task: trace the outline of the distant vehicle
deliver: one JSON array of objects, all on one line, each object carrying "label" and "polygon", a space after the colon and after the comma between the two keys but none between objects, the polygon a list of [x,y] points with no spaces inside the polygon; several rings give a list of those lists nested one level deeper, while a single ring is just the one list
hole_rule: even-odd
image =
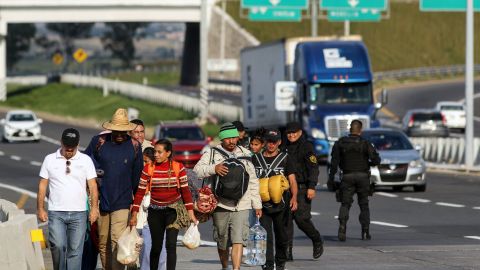
[{"label": "distant vehicle", "polygon": [[402,128],[408,136],[413,137],[427,137],[431,136],[436,137],[449,137],[449,131],[446,125],[446,121],[445,117],[441,112],[436,110],[420,109],[416,109],[414,110],[409,110],[405,115],[402,122]]},{"label": "distant vehicle", "polygon": [[206,137],[201,128],[196,123],[178,121],[176,122],[162,122],[156,126],[152,140],[153,145],[157,141],[162,138],[170,140],[173,145],[173,154],[174,160],[183,163],[186,168],[193,168],[200,159],[203,152],[213,138]]},{"label": "distant vehicle", "polygon": [[[374,183],[376,187],[392,187],[394,191],[400,191],[407,186],[413,186],[414,190],[418,192],[424,192],[426,189],[426,178],[425,180],[426,165],[419,152],[421,148],[414,148],[405,134],[401,131],[383,128],[376,129],[367,129],[363,131],[361,136],[373,144],[379,153],[381,160],[381,164],[376,167],[371,167],[371,175],[370,179]],[[335,177],[334,181],[339,182],[340,180],[341,170]],[[330,191],[334,190],[334,186],[327,186]]]},{"label": "distant vehicle", "polygon": [[459,129],[462,133],[465,131],[466,123],[466,117],[465,108],[463,104],[458,102],[442,102],[437,102],[435,109],[441,112],[445,116],[446,120],[446,126],[451,129]]},{"label": "distant vehicle", "polygon": [[400,191],[407,186],[413,186],[414,191],[423,193],[426,189],[426,179],[425,177],[426,167],[425,163],[420,154],[419,148],[415,149],[405,134],[400,131],[389,129],[372,129],[363,131],[362,136],[373,144],[379,152],[381,159],[381,165],[371,168],[371,180],[375,183],[376,187],[392,187],[394,191]]},{"label": "distant vehicle", "polygon": [[36,117],[35,113],[29,110],[13,110],[8,112],[4,118],[0,120],[1,132],[2,140],[6,142],[21,141],[34,141],[39,142],[41,135],[41,129],[40,124],[43,123],[43,120]]}]

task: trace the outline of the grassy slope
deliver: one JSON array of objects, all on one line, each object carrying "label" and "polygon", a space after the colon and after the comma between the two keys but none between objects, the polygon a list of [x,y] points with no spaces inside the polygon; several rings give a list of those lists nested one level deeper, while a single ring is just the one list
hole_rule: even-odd
[{"label": "grassy slope", "polygon": [[134,83],[143,84],[143,79],[145,76],[148,80],[148,85],[178,85],[180,80],[180,76],[179,72],[141,72],[137,73],[131,72],[125,72],[123,73],[115,74],[107,76],[109,78],[114,79],[118,78],[121,81],[125,81]]},{"label": "grassy slope", "polygon": [[[368,47],[374,71],[390,70],[415,67],[461,64],[465,63],[465,15],[461,13],[441,12],[420,12],[418,2],[408,3],[400,3],[392,2],[390,19],[383,20],[378,23],[374,22],[368,23],[351,23],[351,34],[360,34]],[[262,42],[275,40],[286,37],[310,36],[310,19],[305,19],[301,23],[263,22],[253,22],[240,18],[239,14],[238,3],[230,1],[227,8],[230,15],[245,28]],[[343,35],[343,23],[332,23],[320,19],[318,26],[318,35]],[[480,64],[480,14],[478,11],[475,16],[475,62]]]}]

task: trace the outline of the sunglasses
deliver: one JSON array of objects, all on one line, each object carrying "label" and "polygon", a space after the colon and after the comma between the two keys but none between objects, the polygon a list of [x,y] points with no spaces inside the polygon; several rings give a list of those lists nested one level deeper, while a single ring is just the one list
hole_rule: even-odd
[{"label": "sunglasses", "polygon": [[70,169],[71,162],[68,160],[66,162],[66,174],[70,174],[71,170]]}]

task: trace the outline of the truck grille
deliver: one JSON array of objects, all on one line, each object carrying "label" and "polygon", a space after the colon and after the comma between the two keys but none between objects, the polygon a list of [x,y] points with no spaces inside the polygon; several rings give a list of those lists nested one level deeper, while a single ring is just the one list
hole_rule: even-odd
[{"label": "truck grille", "polygon": [[347,133],[348,133],[350,124],[351,121],[356,119],[361,121],[363,125],[363,129],[369,128],[370,124],[369,117],[364,115],[345,115],[341,116],[329,116],[325,118],[326,134],[329,140],[336,140]]}]

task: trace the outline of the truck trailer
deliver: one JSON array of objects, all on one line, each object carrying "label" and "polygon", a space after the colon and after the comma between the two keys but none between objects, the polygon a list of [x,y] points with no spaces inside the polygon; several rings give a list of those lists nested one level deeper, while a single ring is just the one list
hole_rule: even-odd
[{"label": "truck trailer", "polygon": [[296,121],[300,122],[307,137],[314,145],[317,156],[321,159],[325,159],[328,155],[331,144],[339,138],[348,132],[350,122],[355,119],[361,120],[365,128],[380,126],[375,114],[386,102],[386,92],[382,91],[381,102],[375,103],[373,92],[373,77],[366,47],[359,37],[346,39],[328,38],[320,38],[290,38],[246,48],[241,53],[241,74],[243,117],[244,124],[252,130],[260,127],[269,128],[282,128],[290,121]]}]

